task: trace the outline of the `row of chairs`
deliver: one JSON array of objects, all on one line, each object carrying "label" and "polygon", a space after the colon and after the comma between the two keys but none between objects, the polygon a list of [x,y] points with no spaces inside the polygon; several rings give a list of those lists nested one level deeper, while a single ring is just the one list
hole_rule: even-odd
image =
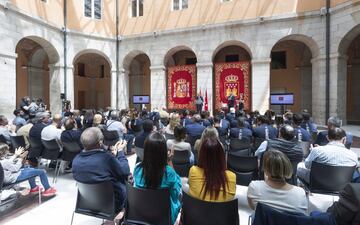
[{"label": "row of chairs", "polygon": [[[170,194],[168,189],[148,189],[136,188],[127,183],[126,185],[127,193],[127,197],[125,205],[124,225],[171,225],[170,198]],[[239,225],[238,204],[238,199],[227,202],[223,202],[219,203],[202,201],[194,198],[183,192],[182,197],[182,220],[184,225]],[[116,215],[114,204],[115,203],[113,191],[113,187],[110,181],[97,184],[88,184],[78,183],[78,192],[75,210],[72,216],[71,225],[73,222],[75,213],[82,214],[108,220],[113,220]]]}]

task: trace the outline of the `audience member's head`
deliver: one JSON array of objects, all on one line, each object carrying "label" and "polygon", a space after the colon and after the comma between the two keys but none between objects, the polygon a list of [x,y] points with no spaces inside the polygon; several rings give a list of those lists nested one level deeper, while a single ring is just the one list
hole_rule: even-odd
[{"label": "audience member's head", "polygon": [[328,135],[327,137],[329,141],[340,141],[344,143],[345,143],[346,136],[346,132],[342,129],[338,127],[333,127],[335,128],[328,129]]},{"label": "audience member's head", "polygon": [[201,119],[206,119],[207,117],[207,113],[205,111],[201,111],[200,115],[201,117]]},{"label": "audience member's head", "polygon": [[192,119],[194,123],[200,123],[201,122],[201,118],[199,114],[194,114],[196,115],[193,115]]},{"label": "audience member's head", "polygon": [[0,126],[7,126],[8,125],[8,121],[6,117],[4,115],[0,115]]},{"label": "audience member's head", "polygon": [[221,189],[226,190],[227,184],[227,180],[225,170],[226,172],[226,165],[223,147],[222,146],[217,138],[210,138],[203,141],[199,154],[198,166],[204,170],[205,181],[204,194],[204,199],[207,193],[209,193],[211,199],[218,199]]},{"label": "audience member's head", "polygon": [[17,116],[21,116],[23,113],[24,112],[20,109],[15,109],[13,112],[13,113],[17,118]]},{"label": "audience member's head", "polygon": [[170,116],[169,124],[170,130],[172,130],[173,131],[176,126],[179,125],[180,125],[180,118],[179,114],[175,113],[172,113]]},{"label": "audience member's head", "polygon": [[119,115],[118,111],[114,110],[112,111],[111,111],[110,115],[110,119],[113,120],[119,120]]},{"label": "audience member's head", "polygon": [[245,118],[241,117],[240,116],[237,120],[237,124],[238,128],[243,128],[245,125]]},{"label": "audience member's head", "polygon": [[303,120],[303,115],[300,113],[294,113],[293,116],[293,121],[294,125],[299,126],[302,124]]},{"label": "audience member's head", "polygon": [[184,127],[180,125],[179,125],[175,127],[174,132],[174,136],[176,140],[177,141],[179,142],[185,140],[186,136],[186,131],[185,127]]},{"label": "audience member's head", "polygon": [[49,123],[50,115],[48,112],[38,112],[35,117],[37,121],[37,122],[41,122],[45,124],[48,124]]},{"label": "audience member's head", "polygon": [[65,130],[73,130],[75,126],[75,121],[71,118],[67,118],[64,123]]},{"label": "audience member's head", "polygon": [[4,158],[9,152],[9,147],[8,145],[4,143],[0,143],[0,160]]},{"label": "audience member's head", "polygon": [[292,141],[294,139],[295,135],[295,131],[293,127],[289,125],[284,125],[282,126],[281,126],[279,130],[279,134],[280,138],[282,138],[288,141]]},{"label": "audience member's head", "polygon": [[80,140],[83,146],[86,151],[97,149],[100,149],[104,138],[102,133],[100,129],[96,127],[91,127],[84,130],[80,138]]},{"label": "audience member's head", "polygon": [[53,122],[52,120],[53,124],[59,125],[58,126],[61,124],[62,116],[60,114],[55,114],[53,117]]},{"label": "audience member's head", "polygon": [[276,115],[275,118],[275,123],[277,127],[279,127],[283,125],[284,124],[284,120],[282,115]]},{"label": "audience member's head", "polygon": [[214,138],[216,139],[220,137],[219,136],[217,129],[214,127],[210,126],[206,128],[205,128],[201,136],[201,141],[204,141],[205,139]]},{"label": "audience member's head", "polygon": [[261,115],[256,118],[257,122],[258,125],[267,124],[269,124],[268,118],[266,117],[267,116]]},{"label": "audience member's head", "polygon": [[103,118],[101,114],[95,114],[93,120],[93,125],[94,127],[99,126],[102,122]]},{"label": "audience member's head", "polygon": [[168,156],[167,151],[167,147],[165,138],[159,132],[154,132],[149,135],[146,139],[144,145],[144,158],[141,164],[143,171],[143,178],[145,182],[146,187],[151,188],[158,188],[161,184],[165,166],[167,165],[167,158]]},{"label": "audience member's head", "polygon": [[291,178],[293,172],[292,165],[290,161],[286,155],[280,151],[276,150],[269,150],[264,153],[263,160],[263,165],[265,177],[265,179],[269,179],[277,181],[284,181]]},{"label": "audience member's head", "polygon": [[233,107],[230,108],[230,113],[235,114],[235,108]]},{"label": "audience member's head", "polygon": [[219,115],[217,115],[213,117],[213,121],[215,125],[220,123],[221,121],[221,119]]},{"label": "audience member's head", "polygon": [[144,120],[144,121],[142,125],[143,127],[143,131],[146,132],[152,132],[154,128],[154,124],[152,120],[148,119]]},{"label": "audience member's head", "polygon": [[328,129],[333,129],[331,128],[339,127],[337,128],[341,127],[342,123],[342,120],[339,118],[335,116],[333,116],[329,118],[327,122]]},{"label": "audience member's head", "polygon": [[309,122],[311,117],[311,114],[308,112],[302,112],[304,122]]}]

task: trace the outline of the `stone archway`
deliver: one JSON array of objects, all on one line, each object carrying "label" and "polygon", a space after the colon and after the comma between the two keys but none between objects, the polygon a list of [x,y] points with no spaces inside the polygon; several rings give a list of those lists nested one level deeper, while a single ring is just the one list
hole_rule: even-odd
[{"label": "stone archway", "polygon": [[41,98],[48,108],[52,107],[54,111],[60,111],[60,84],[58,79],[52,79],[55,72],[53,65],[57,64],[59,61],[59,56],[55,48],[47,41],[39,37],[33,36],[28,36],[19,41],[16,47],[16,52],[18,56],[16,60],[16,104],[18,105],[24,96],[28,96],[32,99],[36,99]]},{"label": "stone archway", "polygon": [[110,106],[111,102],[111,64],[107,56],[101,52],[96,50],[85,50],[79,53],[78,53],[73,62],[74,68],[73,70],[74,74],[74,107],[78,109],[104,109]]},{"label": "stone archway", "polygon": [[[125,70],[128,75],[129,93],[128,98],[129,96],[129,108],[136,108],[140,109],[141,106],[133,103],[133,96],[142,95],[151,96],[151,73],[150,69],[151,63],[148,55],[143,52],[139,51],[132,51],[124,58],[123,66]],[[151,104],[145,104],[146,108],[150,110],[151,108]]]}]

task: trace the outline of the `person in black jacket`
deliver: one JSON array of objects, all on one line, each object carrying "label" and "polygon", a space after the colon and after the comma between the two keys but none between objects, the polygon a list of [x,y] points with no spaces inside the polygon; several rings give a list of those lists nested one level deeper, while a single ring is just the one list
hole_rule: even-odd
[{"label": "person in black jacket", "polygon": [[335,202],[332,206],[328,208],[327,212],[331,213],[335,218],[337,225],[359,225],[360,223],[360,183],[351,183],[346,185],[344,189],[340,192],[339,201]]}]

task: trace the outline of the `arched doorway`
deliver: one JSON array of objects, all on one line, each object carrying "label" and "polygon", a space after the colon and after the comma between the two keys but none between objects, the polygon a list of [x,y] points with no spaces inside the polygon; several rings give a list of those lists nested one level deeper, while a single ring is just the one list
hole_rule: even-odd
[{"label": "arched doorway", "polygon": [[214,52],[212,60],[213,60],[214,92],[215,99],[214,100],[214,111],[218,112],[221,110],[229,110],[227,108],[228,98],[231,92],[235,97],[235,107],[237,107],[240,100],[244,101],[244,109],[248,111],[251,110],[251,53],[249,48],[244,44],[238,41],[229,41],[220,45]]},{"label": "arched doorway", "polygon": [[[311,60],[313,56],[309,47],[301,41],[284,39],[276,43],[271,52],[270,81],[270,94],[279,93],[293,93],[294,97],[294,104],[284,106],[284,108],[289,109],[294,112],[299,112],[305,109],[312,113],[312,67]],[[278,113],[282,113],[281,106],[277,105],[270,105],[271,109]]]},{"label": "arched doorway", "polygon": [[94,51],[88,51],[78,54],[73,63],[74,67],[74,108],[79,109],[104,109],[110,106],[111,94],[110,96],[111,88],[111,66],[109,61],[105,55],[100,52]]},{"label": "arched doorway", "polygon": [[186,46],[178,46],[173,48],[168,51],[164,58],[164,63],[166,70],[167,95],[167,107],[171,110],[181,110],[186,109],[195,111],[196,109],[194,102],[196,97],[197,92],[201,87],[198,86],[197,73],[196,67],[197,59],[196,55],[192,49]]},{"label": "arched doorway", "polygon": [[16,47],[17,58],[16,59],[16,105],[18,105],[24,96],[28,96],[32,99],[36,99],[41,98],[48,108],[50,108],[50,71],[49,65],[57,63],[59,61],[59,57],[54,47],[47,41],[41,38],[32,36],[21,39],[18,43]]},{"label": "arched doorway", "polygon": [[347,63],[347,76],[347,99],[346,103],[347,103],[346,115],[348,124],[353,124],[360,125],[360,102],[358,98],[360,95],[360,35],[359,35],[353,39],[349,47],[345,50],[348,56]]},{"label": "arched doorway", "polygon": [[[138,51],[128,54],[124,61],[124,69],[128,71],[129,85],[129,107],[134,108],[141,109],[141,105],[134,104],[133,100],[133,96],[151,96],[151,79],[150,75],[151,73],[150,69],[151,63],[149,57],[145,53]],[[151,108],[151,98],[150,100],[150,104],[145,104],[145,106],[149,111]]]}]

